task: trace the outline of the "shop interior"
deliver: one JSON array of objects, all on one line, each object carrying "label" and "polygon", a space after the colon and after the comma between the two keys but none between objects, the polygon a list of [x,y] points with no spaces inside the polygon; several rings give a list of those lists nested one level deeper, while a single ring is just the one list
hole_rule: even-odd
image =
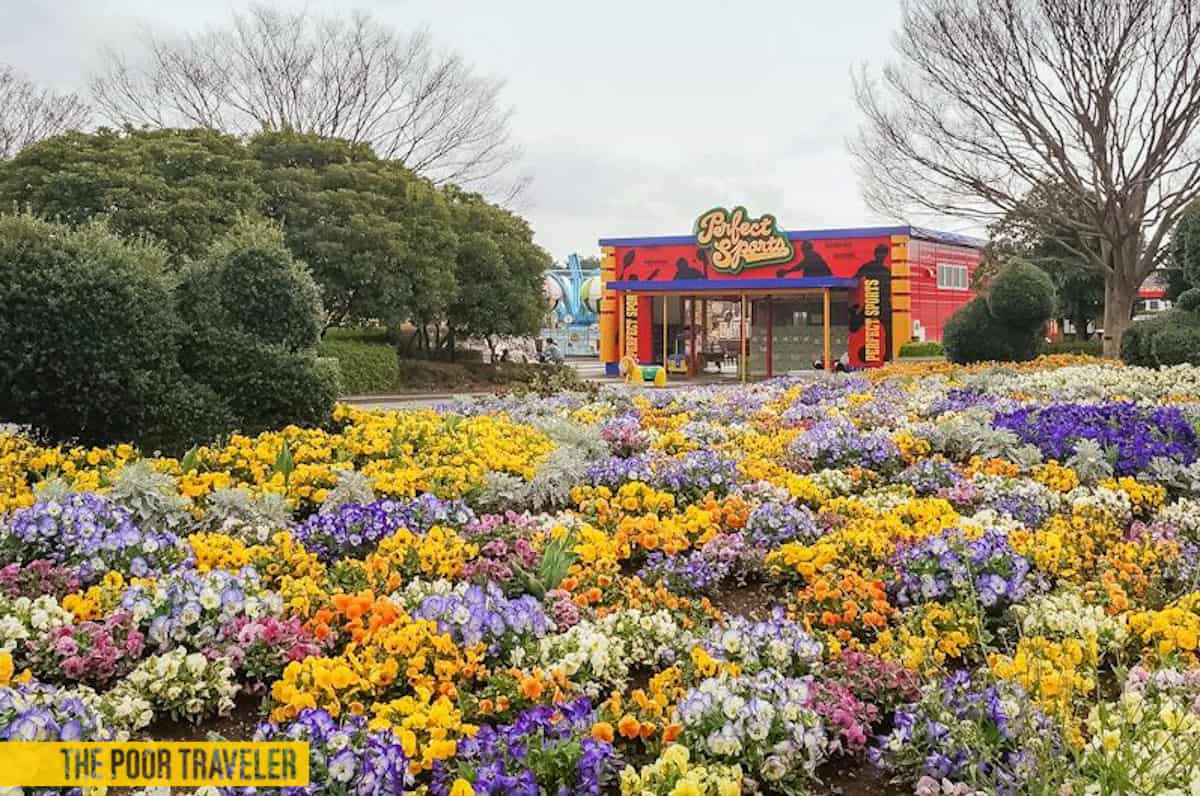
[{"label": "shop interior", "polygon": [[751,294],[731,296],[683,295],[655,295],[653,303],[654,364],[665,365],[671,375],[718,380],[752,380],[817,369],[833,370],[849,348],[849,324],[848,291],[815,289],[768,296]]}]

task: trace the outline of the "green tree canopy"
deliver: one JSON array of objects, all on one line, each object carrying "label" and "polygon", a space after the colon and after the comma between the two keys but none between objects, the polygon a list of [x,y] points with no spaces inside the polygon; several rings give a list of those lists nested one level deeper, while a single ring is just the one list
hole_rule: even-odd
[{"label": "green tree canopy", "polygon": [[1170,246],[1170,268],[1168,273],[1169,297],[1174,298],[1186,288],[1200,286],[1200,199],[1191,203],[1182,215],[1172,234]]},{"label": "green tree canopy", "polygon": [[[162,244],[175,270],[186,270],[187,263],[211,258],[210,247],[244,219],[265,218],[278,226],[290,255],[306,264],[320,289],[325,325],[376,320],[394,328],[411,321],[422,330],[449,325],[453,334],[490,336],[536,332],[543,270],[550,260],[533,242],[531,230],[521,218],[453,186],[439,187],[393,160],[380,159],[367,144],[287,131],[265,131],[246,141],[209,130],[104,130],[93,133],[66,133],[26,148],[14,160],[0,164],[0,207],[21,205],[35,214],[73,224],[104,218],[113,232],[125,237],[146,238]],[[281,312],[272,309],[273,287],[256,274],[253,259],[221,278],[241,280],[240,289],[263,322],[261,338],[269,341]],[[470,283],[460,291],[460,277]]]},{"label": "green tree canopy", "polygon": [[1054,185],[1045,185],[1028,192],[1021,203],[990,228],[991,241],[982,272],[985,277],[994,274],[1001,264],[1015,257],[1029,261],[1047,273],[1053,282],[1057,297],[1056,317],[1070,319],[1080,339],[1086,338],[1089,322],[1100,317],[1104,309],[1104,274],[1095,263],[1099,255],[1100,240],[1060,221],[1065,216],[1089,212],[1088,207],[1071,208],[1072,195]]},{"label": "green tree canopy", "polygon": [[243,214],[256,212],[263,201],[257,179],[258,167],[238,138],[206,129],[180,130],[100,130],[94,133],[70,132],[40,141],[20,151],[12,160],[0,164],[0,205],[6,209],[19,208],[40,216],[76,225],[99,217],[107,220],[110,230],[124,237],[147,236],[161,243],[173,258],[198,256]]},{"label": "green tree canopy", "polygon": [[457,242],[451,224],[450,213],[438,189],[395,162],[378,159],[368,145],[287,132],[270,132],[254,137],[248,148],[260,167],[260,182],[265,198],[263,213],[282,224],[290,251],[308,263],[322,289],[326,309],[333,324],[355,319],[376,319],[392,325],[417,317],[440,318],[454,292],[453,258]]},{"label": "green tree canopy", "polygon": [[456,263],[457,292],[448,309],[448,321],[452,334],[482,338],[487,342],[494,356],[495,337],[533,335],[540,327],[544,306],[543,273],[552,263],[550,256],[532,241],[532,230],[520,217],[486,202],[478,195],[447,187],[445,191],[453,212],[455,228],[460,232]]}]

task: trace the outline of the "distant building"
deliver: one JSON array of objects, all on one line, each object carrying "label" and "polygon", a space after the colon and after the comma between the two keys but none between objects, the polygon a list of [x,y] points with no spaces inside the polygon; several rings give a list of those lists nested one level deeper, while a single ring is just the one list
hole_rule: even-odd
[{"label": "distant building", "polygon": [[1139,296],[1134,309],[1135,318],[1156,314],[1171,308],[1172,302],[1166,298],[1166,279],[1158,272],[1152,272],[1139,290]]}]

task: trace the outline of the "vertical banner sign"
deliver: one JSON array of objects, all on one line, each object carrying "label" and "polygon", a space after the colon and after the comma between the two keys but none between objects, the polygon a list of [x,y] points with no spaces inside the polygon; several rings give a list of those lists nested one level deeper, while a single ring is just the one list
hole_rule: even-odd
[{"label": "vertical banner sign", "polygon": [[635,295],[625,294],[623,298],[624,310],[624,344],[623,349],[626,356],[638,357],[638,299]]},{"label": "vertical banner sign", "polygon": [[875,363],[883,360],[883,335],[881,313],[880,279],[874,278],[865,278],[862,285],[864,296],[864,360],[869,363]]}]

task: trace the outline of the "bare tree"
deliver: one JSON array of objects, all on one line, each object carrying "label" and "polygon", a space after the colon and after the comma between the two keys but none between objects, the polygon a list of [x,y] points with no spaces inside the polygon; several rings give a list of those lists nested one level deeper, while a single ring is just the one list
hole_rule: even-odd
[{"label": "bare tree", "polygon": [[992,220],[1022,210],[1022,200],[1037,185],[1056,184],[1065,193],[1063,206],[1037,208],[1055,216],[1047,221],[1100,244],[1075,253],[1092,259],[1105,277],[1104,353],[1117,356],[1122,333],[1129,326],[1138,288],[1165,256],[1167,236],[1186,204],[1200,193],[1200,0],[907,0],[894,45],[898,55],[877,81],[864,72],[856,80],[857,101],[866,121],[852,146],[869,204],[887,213],[912,211]]},{"label": "bare tree", "polygon": [[494,193],[512,187],[510,172],[520,154],[509,131],[510,113],[500,102],[501,81],[479,76],[458,54],[436,49],[427,30],[402,35],[361,12],[348,17],[318,17],[306,10],[291,12],[260,5],[234,17],[229,25],[173,39],[147,30],[142,37],[147,52],[133,62],[117,51],[106,52],[104,69],[91,77],[90,86],[96,105],[113,123],[158,126],[203,126],[246,135],[262,129],[289,129],[373,144],[378,153],[440,183],[451,182]]},{"label": "bare tree", "polygon": [[27,145],[70,129],[80,128],[88,122],[90,112],[83,100],[74,94],[58,94],[48,89],[39,87],[6,65],[0,65],[0,160],[10,158]]}]

